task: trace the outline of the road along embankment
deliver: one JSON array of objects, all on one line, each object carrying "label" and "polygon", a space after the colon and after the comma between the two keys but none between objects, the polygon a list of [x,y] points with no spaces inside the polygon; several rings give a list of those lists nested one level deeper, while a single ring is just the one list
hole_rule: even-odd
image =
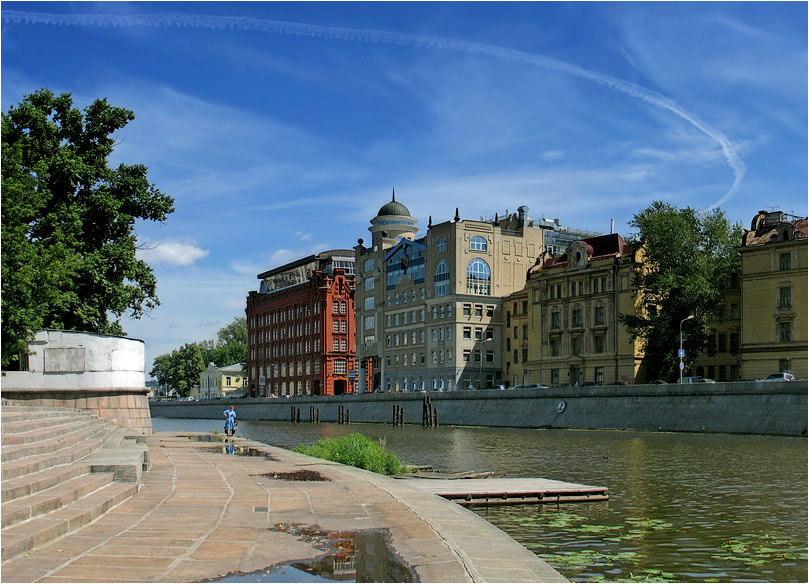
[{"label": "road along embankment", "polygon": [[440,425],[573,429],[601,429],[807,436],[807,381],[791,382],[746,382],[682,385],[677,384],[536,389],[483,390],[417,393],[392,393],[282,398],[259,398],[189,402],[163,402],[150,404],[153,417],[219,419],[227,405],[235,404],[241,420],[290,421],[351,422],[423,424],[425,399],[429,397],[429,408]]}]

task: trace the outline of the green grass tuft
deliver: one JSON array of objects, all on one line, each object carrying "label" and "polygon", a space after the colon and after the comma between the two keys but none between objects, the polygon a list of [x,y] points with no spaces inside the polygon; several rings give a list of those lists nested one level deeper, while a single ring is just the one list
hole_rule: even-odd
[{"label": "green grass tuft", "polygon": [[385,440],[376,442],[361,433],[354,433],[338,438],[325,438],[312,445],[300,445],[293,450],[296,452],[344,464],[386,475],[396,475],[411,470],[398,457],[395,453],[385,450]]}]

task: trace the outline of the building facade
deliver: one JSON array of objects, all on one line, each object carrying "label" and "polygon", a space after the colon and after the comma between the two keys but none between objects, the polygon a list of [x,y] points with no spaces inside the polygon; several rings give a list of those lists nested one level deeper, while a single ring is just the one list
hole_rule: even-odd
[{"label": "building facade", "polygon": [[261,282],[259,291],[252,291],[247,298],[248,348],[248,373],[250,394],[258,396],[309,395],[335,395],[353,392],[355,380],[355,292],[354,259],[352,250],[331,250],[310,256],[258,275]]},{"label": "building facade", "polygon": [[[524,287],[526,272],[543,249],[544,233],[556,224],[550,222],[536,223],[528,217],[526,206],[516,212],[477,221],[460,219],[457,208],[454,220],[433,224],[430,218],[426,234],[419,236],[416,218],[394,197],[370,220],[371,244],[367,248],[361,238],[355,249],[357,276],[357,356],[361,370],[372,371],[365,391],[396,391],[451,390],[468,387],[483,388],[499,384],[502,377],[502,298]],[[565,230],[564,236],[575,237]]]},{"label": "building facade", "polygon": [[191,396],[200,399],[214,399],[232,397],[243,397],[248,389],[248,380],[245,367],[239,363],[217,368],[214,363],[209,363],[208,367],[200,375],[200,385],[192,389]]},{"label": "building facade", "polygon": [[505,341],[513,347],[504,365],[509,374],[509,381],[531,384],[558,385],[633,383],[644,381],[642,367],[643,356],[639,342],[633,340],[618,319],[620,314],[635,314],[639,309],[632,282],[636,270],[641,268],[638,251],[629,246],[619,235],[615,233],[576,241],[560,257],[546,251],[529,271],[525,291],[509,297],[507,304],[512,310],[505,317],[513,323]]},{"label": "building facade", "polygon": [[789,372],[800,378],[807,377],[807,218],[791,217],[780,211],[761,211],[753,218],[750,230],[746,230],[739,250],[742,261],[741,286],[741,377],[748,379],[759,379],[776,372]]}]

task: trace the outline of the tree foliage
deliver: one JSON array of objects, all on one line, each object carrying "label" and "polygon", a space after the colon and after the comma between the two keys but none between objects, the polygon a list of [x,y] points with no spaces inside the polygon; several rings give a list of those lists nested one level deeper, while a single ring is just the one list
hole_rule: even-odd
[{"label": "tree foliage", "polygon": [[153,367],[148,374],[158,380],[161,385],[169,389],[175,389],[182,396],[188,396],[192,388],[199,384],[200,373],[206,369],[208,363],[213,363],[218,367],[247,362],[247,325],[245,317],[236,317],[234,321],[219,330],[216,341],[212,340],[188,343],[173,351],[154,358]]},{"label": "tree foliage", "polygon": [[634,281],[641,307],[638,314],[621,316],[621,320],[633,337],[642,340],[647,379],[662,378],[672,380],[678,376],[680,331],[681,321],[693,314],[694,318],[682,323],[687,368],[707,344],[707,323],[722,317],[724,294],[729,290],[740,271],[740,258],[736,248],[741,243],[742,229],[739,224],[732,225],[719,208],[707,213],[688,208],[679,209],[667,203],[657,202],[635,215],[629,224],[636,229],[629,242],[641,246],[645,268],[636,274]]},{"label": "tree foliage", "polygon": [[111,135],[135,118],[130,110],[109,105],[105,99],[98,99],[82,111],[74,108],[70,93],[57,96],[45,88],[24,97],[23,101],[2,115],[2,364],[5,369],[24,351],[32,333],[47,327],[112,334],[124,334],[119,318],[127,312],[136,319],[160,303],[156,295],[156,279],[150,267],[136,257],[135,220],[164,221],[173,210],[173,200],[148,182],[146,166],[121,164],[114,168],[107,164],[116,142]]}]

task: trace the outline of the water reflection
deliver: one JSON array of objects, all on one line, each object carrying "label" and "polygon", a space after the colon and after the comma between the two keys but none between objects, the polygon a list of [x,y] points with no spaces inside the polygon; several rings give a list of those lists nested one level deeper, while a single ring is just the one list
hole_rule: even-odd
[{"label": "water reflection", "polygon": [[[373,438],[385,438],[387,446],[406,462],[430,465],[444,471],[502,471],[513,477],[540,477],[609,487],[611,499],[608,503],[569,504],[562,506],[507,506],[474,510],[548,561],[572,581],[653,579],[693,582],[728,581],[807,582],[807,452],[806,439],[762,436],[442,427],[434,428],[364,424],[297,424],[242,421],[240,429],[245,437],[287,448],[359,431]],[[183,424],[210,425],[210,421],[154,419],[155,429],[183,430]]]},{"label": "water reflection", "polygon": [[327,553],[312,560],[279,565],[248,573],[241,572],[231,573],[222,578],[205,580],[207,582],[380,582],[415,582],[414,573],[390,547],[388,530],[374,529],[350,531],[326,531],[314,526],[279,524],[271,530],[285,532],[309,543]]}]

